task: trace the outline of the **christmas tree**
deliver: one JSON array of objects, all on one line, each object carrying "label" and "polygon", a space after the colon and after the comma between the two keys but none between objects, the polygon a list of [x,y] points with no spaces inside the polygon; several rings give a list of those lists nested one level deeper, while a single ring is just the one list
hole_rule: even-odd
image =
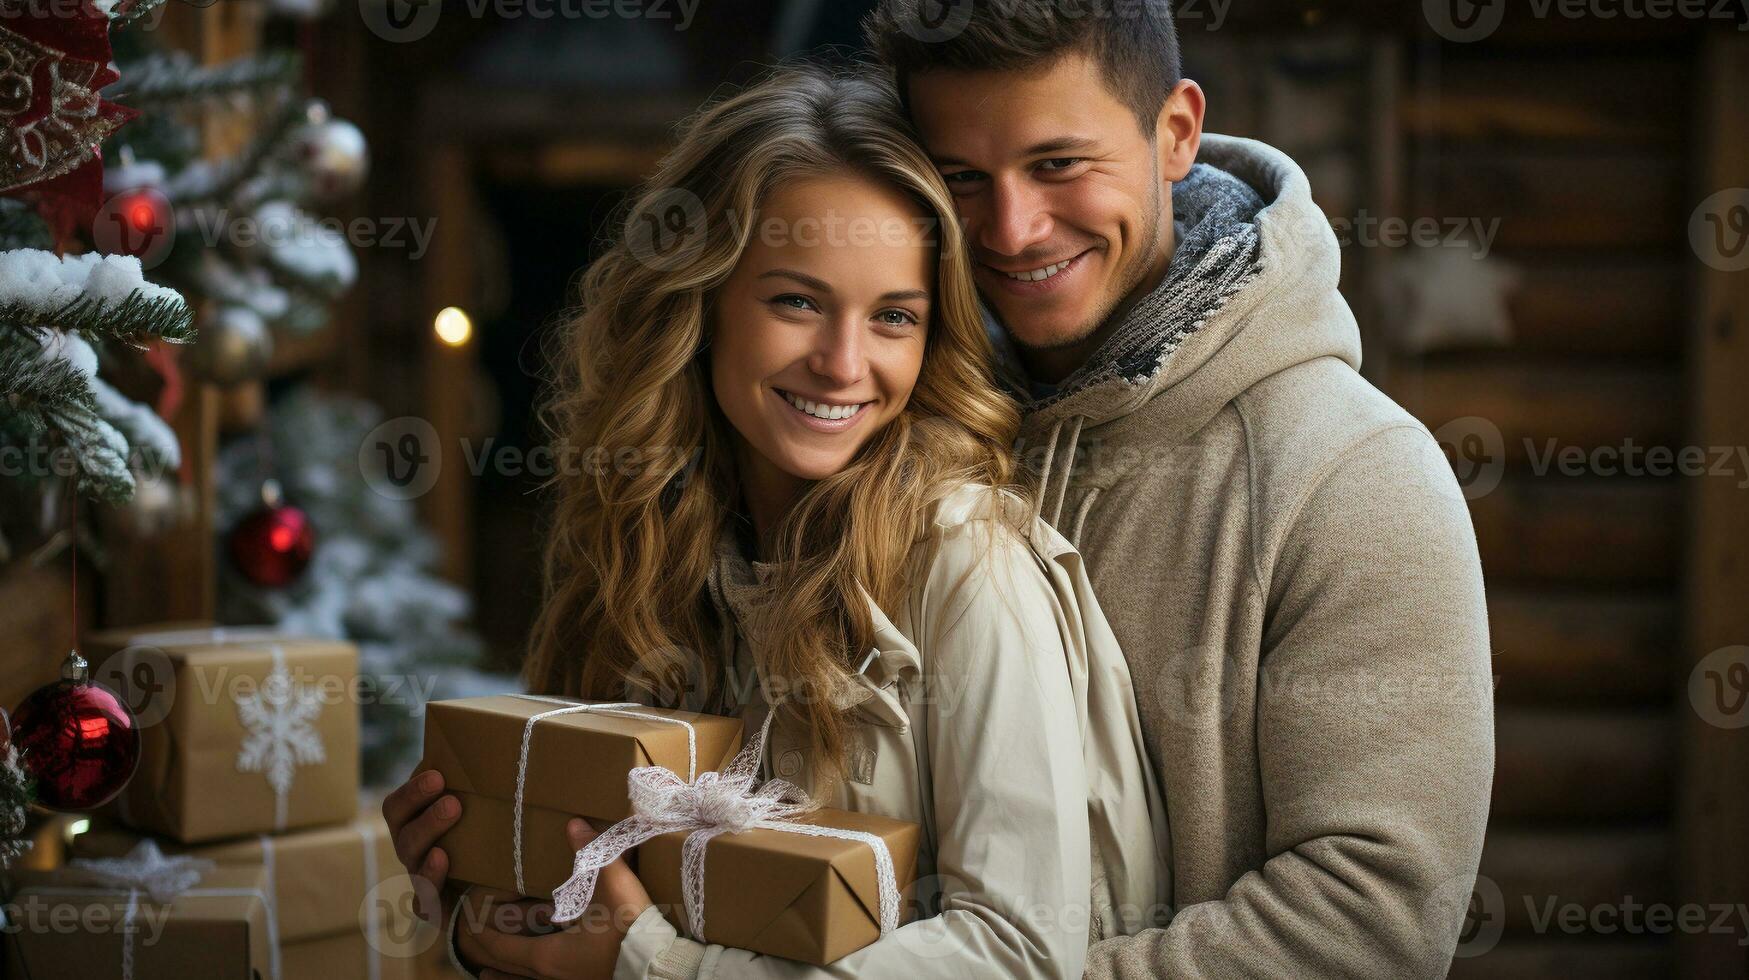
[{"label": "christmas tree", "polygon": [[265,473],[277,480],[286,500],[296,501],[322,537],[305,573],[289,586],[269,589],[251,581],[231,564],[221,585],[221,617],[234,624],[274,622],[297,634],[348,638],[360,647],[360,674],[368,680],[364,700],[364,779],[371,784],[399,782],[419,759],[423,704],[431,698],[462,697],[517,689],[515,677],[484,674],[476,669],[483,653],[480,637],[455,625],[472,614],[469,595],[433,574],[439,556],[436,539],[417,522],[413,501],[381,495],[365,481],[357,460],[366,435],[382,421],[380,410],[366,401],[300,388],[274,405],[262,439],[241,439],[224,449],[219,462],[221,527],[234,527],[261,507],[260,488]]}]

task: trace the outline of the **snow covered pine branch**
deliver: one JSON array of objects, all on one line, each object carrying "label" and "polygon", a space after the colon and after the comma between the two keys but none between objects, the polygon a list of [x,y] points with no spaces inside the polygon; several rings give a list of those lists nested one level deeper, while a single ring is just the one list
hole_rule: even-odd
[{"label": "snow covered pine branch", "polygon": [[6,410],[0,414],[0,444],[24,445],[58,435],[72,455],[83,490],[110,503],[129,500],[135,489],[135,472],[148,466],[170,469],[180,465],[179,447],[172,429],[149,408],[129,400],[97,376],[98,354],[92,343],[112,342],[136,346],[154,338],[183,344],[195,339],[192,311],[178,292],[146,281],[137,257],[94,255],[59,256],[35,248],[0,252],[0,386]]}]

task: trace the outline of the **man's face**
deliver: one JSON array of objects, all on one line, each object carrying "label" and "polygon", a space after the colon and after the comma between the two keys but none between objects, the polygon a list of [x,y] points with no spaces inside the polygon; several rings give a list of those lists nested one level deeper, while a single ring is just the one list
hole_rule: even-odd
[{"label": "man's face", "polygon": [[1184,175],[1163,171],[1162,162],[1175,169],[1182,154],[1162,112],[1162,137],[1175,143],[1163,153],[1160,140],[1145,136],[1133,112],[1109,90],[1094,59],[1070,53],[1050,65],[1024,72],[933,70],[912,76],[909,93],[915,123],[955,197],[972,252],[979,289],[1021,348],[1072,369],[1104,339],[1100,328],[1130,294],[1157,285],[1169,261],[1172,243],[1169,182]]}]

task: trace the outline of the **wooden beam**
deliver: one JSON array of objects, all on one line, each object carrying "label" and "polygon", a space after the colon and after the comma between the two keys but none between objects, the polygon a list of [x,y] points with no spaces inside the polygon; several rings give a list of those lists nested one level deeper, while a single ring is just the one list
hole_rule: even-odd
[{"label": "wooden beam", "polygon": [[1488,596],[1491,640],[1495,652],[1494,671],[1499,677],[1496,697],[1499,704],[1582,707],[1647,707],[1672,703],[1678,669],[1672,655],[1679,645],[1676,601],[1663,592],[1615,591],[1587,592],[1531,590],[1491,587]]},{"label": "wooden beam", "polygon": [[[1398,392],[1400,403],[1434,430],[1456,418],[1481,417],[1499,429],[1512,472],[1533,472],[1538,477],[1674,475],[1683,427],[1682,385],[1676,367],[1658,365],[1554,367],[1504,355],[1479,355],[1430,363]],[[1663,472],[1629,473],[1628,467],[1646,468],[1644,453],[1649,447],[1665,447],[1671,457],[1659,464]]]},{"label": "wooden beam", "polygon": [[1530,584],[1573,586],[1639,587],[1674,583],[1679,567],[1682,489],[1670,481],[1508,478],[1492,491],[1470,502],[1484,572],[1491,588]]},{"label": "wooden beam", "polygon": [[[1681,764],[1684,775],[1679,813],[1679,876],[1684,900],[1701,903],[1749,901],[1749,711],[1696,703],[1687,696],[1688,673],[1685,669],[1681,714],[1684,736]],[[1749,543],[1749,494],[1729,478],[1699,478],[1688,481],[1686,588],[1688,668],[1728,673],[1729,663],[1749,663],[1749,606],[1749,563],[1743,550]],[[1693,443],[1704,446],[1749,446],[1749,270],[1729,271],[1696,262],[1697,287],[1691,362]],[[1749,35],[1720,32],[1706,43],[1698,132],[1707,143],[1696,202],[1725,189],[1749,186],[1749,105],[1742,97],[1749,88]],[[1682,976],[1695,977],[1749,976],[1749,950],[1736,934],[1703,933],[1681,937],[1678,946]],[[1749,218],[1749,192],[1720,208]],[[1730,213],[1717,215],[1729,225]]]},{"label": "wooden beam", "polygon": [[439,468],[434,485],[419,501],[422,516],[442,544],[441,575],[465,588],[471,588],[473,519],[471,512],[473,487],[460,446],[461,439],[473,435],[468,428],[476,367],[475,339],[458,348],[439,341],[431,327],[436,313],[449,305],[474,310],[473,199],[470,183],[471,161],[464,146],[447,142],[434,145],[425,165],[426,198],[438,219],[424,269],[424,309],[417,314],[423,351],[426,419],[436,436],[436,446],[421,448],[435,455]]},{"label": "wooden beam", "polygon": [[[1577,935],[1596,935],[1588,915],[1593,909],[1621,909],[1628,901],[1643,906],[1658,903],[1677,905],[1670,875],[1672,848],[1671,836],[1662,829],[1596,830],[1568,826],[1531,830],[1491,828],[1481,861],[1480,873],[1499,888],[1507,937],[1570,938]],[[1587,921],[1578,929],[1564,928],[1558,916],[1562,907],[1577,906],[1587,913]]]},{"label": "wooden beam", "polygon": [[1575,824],[1665,819],[1673,806],[1674,774],[1669,762],[1675,751],[1675,727],[1666,709],[1651,712],[1618,710],[1579,712],[1515,708],[1500,710],[1496,716],[1496,771],[1490,819],[1501,821],[1561,822]]}]

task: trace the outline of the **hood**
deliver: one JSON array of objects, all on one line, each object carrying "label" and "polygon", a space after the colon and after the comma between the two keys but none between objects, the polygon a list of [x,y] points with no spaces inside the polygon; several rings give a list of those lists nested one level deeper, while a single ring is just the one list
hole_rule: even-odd
[{"label": "hood", "polygon": [[[1206,134],[1192,173],[1172,188],[1178,244],[1166,277],[1149,295],[1138,301],[1089,361],[1047,394],[1022,397],[1029,433],[1073,417],[1090,427],[1124,416],[1153,400],[1165,398],[1180,412],[1203,419],[1261,379],[1293,365],[1322,356],[1338,356],[1358,369],[1360,354],[1359,331],[1339,291],[1340,251],[1329,220],[1312,200],[1306,176],[1286,154],[1258,141]],[[1011,379],[1017,360],[1004,334],[998,347]]]}]

